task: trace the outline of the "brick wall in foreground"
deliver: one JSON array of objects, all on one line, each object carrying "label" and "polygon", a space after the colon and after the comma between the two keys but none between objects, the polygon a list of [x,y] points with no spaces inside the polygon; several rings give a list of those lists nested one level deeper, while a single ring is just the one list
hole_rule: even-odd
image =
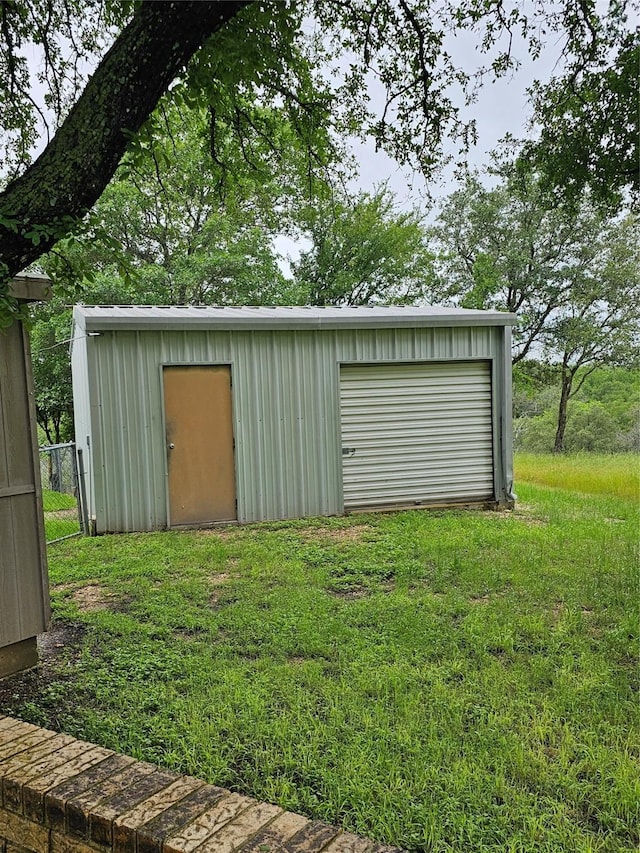
[{"label": "brick wall in foreground", "polygon": [[123,756],[97,746],[0,715],[0,853],[401,853],[390,848],[355,836],[318,821],[312,821],[274,806]]}]

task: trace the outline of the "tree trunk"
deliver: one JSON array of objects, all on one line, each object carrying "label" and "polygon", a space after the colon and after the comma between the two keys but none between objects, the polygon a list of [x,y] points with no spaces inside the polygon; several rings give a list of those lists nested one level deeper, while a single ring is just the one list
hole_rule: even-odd
[{"label": "tree trunk", "polygon": [[563,365],[562,376],[561,392],[559,405],[557,427],[553,451],[555,453],[560,453],[564,452],[564,439],[567,421],[567,414],[568,402],[570,397],[573,379],[573,374]]},{"label": "tree trunk", "polygon": [[93,206],[112,177],[132,135],[138,131],[170,84],[205,40],[235,16],[248,2],[214,2],[191,0],[176,2],[157,2],[145,0],[105,56],[54,138],[35,162],[0,194],[0,213],[7,224],[0,225],[0,293],[5,282],[33,262],[73,228],[74,222]]}]

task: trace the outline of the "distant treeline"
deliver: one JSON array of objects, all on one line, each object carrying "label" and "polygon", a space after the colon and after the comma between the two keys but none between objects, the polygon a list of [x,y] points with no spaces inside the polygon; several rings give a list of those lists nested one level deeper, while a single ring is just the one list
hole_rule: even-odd
[{"label": "distant treeline", "polygon": [[[569,452],[640,452],[640,371],[628,369],[604,367],[582,377],[583,381],[569,402],[564,451]],[[552,451],[558,419],[558,404],[560,393],[560,367],[533,360],[526,360],[514,366],[513,406],[514,424],[514,444],[516,450],[538,452]]]}]

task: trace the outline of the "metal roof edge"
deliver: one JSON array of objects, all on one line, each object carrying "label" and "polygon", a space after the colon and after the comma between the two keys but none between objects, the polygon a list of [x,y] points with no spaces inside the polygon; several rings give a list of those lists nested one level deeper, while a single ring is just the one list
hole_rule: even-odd
[{"label": "metal roof edge", "polygon": [[397,328],[459,327],[471,326],[514,326],[517,319],[515,314],[498,312],[480,312],[467,315],[451,314],[392,316],[366,316],[356,317],[352,315],[343,317],[329,316],[325,318],[316,316],[302,317],[227,317],[195,316],[176,317],[92,315],[78,312],[78,318],[82,316],[85,330],[102,330],[106,331],[135,330],[182,331],[191,329],[227,331],[276,330],[330,330],[356,328],[366,329]]}]

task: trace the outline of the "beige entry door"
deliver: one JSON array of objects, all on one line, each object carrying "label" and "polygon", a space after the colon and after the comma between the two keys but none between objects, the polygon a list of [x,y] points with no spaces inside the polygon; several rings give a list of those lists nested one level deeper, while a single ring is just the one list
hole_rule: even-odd
[{"label": "beige entry door", "polygon": [[175,526],[233,520],[237,518],[231,398],[231,374],[229,366],[165,366],[163,372],[168,477],[170,526]]}]

